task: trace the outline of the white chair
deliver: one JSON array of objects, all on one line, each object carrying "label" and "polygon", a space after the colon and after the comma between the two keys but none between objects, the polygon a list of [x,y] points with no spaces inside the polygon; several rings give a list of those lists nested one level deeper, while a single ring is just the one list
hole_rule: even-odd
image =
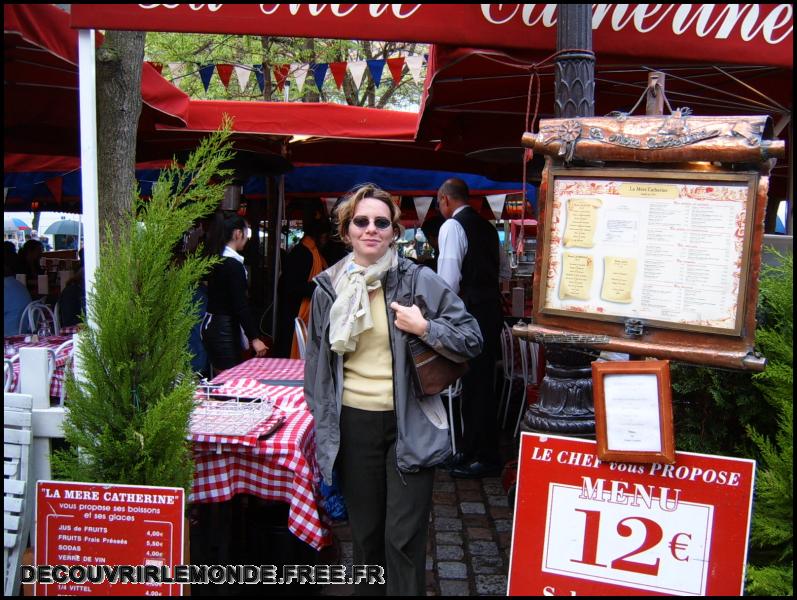
[{"label": "white chair", "polygon": [[[461,379],[457,379],[455,383],[451,385],[442,393],[448,396],[448,408],[449,422],[453,455],[457,455],[456,440],[456,435],[454,427],[453,399],[457,397],[461,398],[462,388]],[[460,409],[460,434],[464,433],[464,420]]]},{"label": "white chair", "polygon": [[520,425],[527,403],[528,385],[538,385],[537,376],[537,372],[539,353],[539,344],[520,338],[519,342],[523,388],[522,399],[514,432],[515,438],[518,434]]},{"label": "white chair", "polygon": [[50,307],[45,304],[39,299],[28,304],[25,308],[20,318],[18,332],[22,333],[24,323],[27,318],[28,327],[28,331],[36,334],[39,322],[45,320],[53,324],[53,335],[60,335],[60,328],[58,320]]},{"label": "white chair", "polygon": [[306,326],[304,322],[301,318],[297,317],[295,319],[295,333],[300,356],[301,360],[305,358],[306,351],[306,347],[307,331]]},{"label": "white chair", "polygon": [[[508,416],[513,388],[515,383],[519,383],[525,385],[522,370],[522,362],[520,359],[520,347],[518,343],[517,352],[515,346],[517,342],[511,332],[511,327],[505,324],[502,334],[502,359],[504,363],[504,387],[502,387],[502,392],[501,405],[503,406],[504,412],[502,423],[502,428],[505,428]],[[499,417],[500,415],[500,405],[499,407]],[[504,389],[506,390],[504,398]]]},{"label": "white chair", "polygon": [[20,586],[20,566],[22,555],[27,546],[32,514],[35,507],[33,496],[32,474],[30,464],[30,453],[32,441],[32,399],[31,395],[15,394],[4,394],[4,596],[18,595]]},{"label": "white chair", "polygon": [[18,354],[10,358],[4,358],[4,392],[13,392],[12,386],[14,377],[14,365],[19,362],[19,356]]},{"label": "white chair", "polygon": [[[55,359],[66,352],[67,356],[64,367],[64,377],[73,362],[74,354],[74,339],[70,339],[61,344],[54,352]],[[59,405],[63,406],[65,395],[65,385],[62,384],[59,399]],[[53,363],[53,371],[51,372],[50,379],[54,376],[54,371],[55,363]],[[182,377],[180,374],[180,380]]]}]

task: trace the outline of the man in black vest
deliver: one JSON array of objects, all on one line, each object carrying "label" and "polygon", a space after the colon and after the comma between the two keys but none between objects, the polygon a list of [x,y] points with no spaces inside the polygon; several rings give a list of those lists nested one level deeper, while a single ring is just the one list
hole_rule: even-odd
[{"label": "man in black vest", "polygon": [[499,474],[501,469],[496,411],[497,407],[494,388],[494,372],[502,319],[499,283],[499,241],[496,229],[468,205],[469,191],[467,185],[457,177],[445,181],[438,191],[437,198],[439,210],[447,220],[441,227],[439,237],[440,254],[438,260],[438,273],[463,300],[467,309],[478,322],[484,340],[483,353],[469,362],[470,370],[463,378],[462,410],[464,423],[463,440],[463,455],[451,471],[453,477],[475,478]]}]

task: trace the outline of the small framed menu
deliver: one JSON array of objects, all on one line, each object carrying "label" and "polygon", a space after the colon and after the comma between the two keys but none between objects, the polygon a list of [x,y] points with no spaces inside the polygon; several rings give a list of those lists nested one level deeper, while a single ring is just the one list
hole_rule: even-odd
[{"label": "small framed menu", "polygon": [[669,362],[665,360],[644,361],[593,362],[592,366],[597,448],[598,457],[606,462],[661,463],[671,464],[675,462],[675,454]]}]

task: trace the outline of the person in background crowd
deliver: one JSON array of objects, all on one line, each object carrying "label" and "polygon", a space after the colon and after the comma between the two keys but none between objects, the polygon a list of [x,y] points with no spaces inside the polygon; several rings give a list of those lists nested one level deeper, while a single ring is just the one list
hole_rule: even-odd
[{"label": "person in background crowd", "polygon": [[461,179],[451,178],[444,182],[437,194],[439,210],[446,220],[440,229],[439,238],[440,254],[438,260],[438,273],[463,300],[467,309],[477,320],[484,340],[483,352],[471,361],[469,372],[462,378],[463,390],[462,410],[464,423],[462,457],[456,457],[451,473],[454,477],[475,478],[499,474],[502,466],[500,460],[496,403],[493,376],[502,321],[499,281],[499,240],[497,230],[468,205],[469,189]]},{"label": "person in background crowd", "polygon": [[4,243],[4,264],[11,268],[12,274],[19,272],[19,257],[17,253],[17,247],[13,242],[6,240]]},{"label": "person in background crowd", "polygon": [[445,218],[439,215],[435,215],[426,219],[421,227],[428,244],[433,248],[433,257],[423,262],[437,273],[437,263],[439,255],[439,232],[442,225],[445,221]]},{"label": "person in background crowd", "polygon": [[23,325],[23,329],[20,331],[20,320],[25,308],[32,300],[26,286],[21,283],[17,280],[9,262],[4,261],[4,337],[28,332],[27,324]]},{"label": "person in background crowd", "polygon": [[202,322],[201,335],[213,369],[217,372],[230,368],[242,362],[241,350],[251,347],[257,357],[264,357],[268,349],[258,337],[258,328],[247,302],[247,273],[243,264],[244,260],[240,253],[243,249],[249,237],[250,228],[243,218],[235,214],[226,217],[219,211],[214,218],[205,248],[209,254],[222,257],[221,262],[214,266],[208,277],[208,299],[207,312]]},{"label": "person in background crowd", "polygon": [[311,297],[315,288],[314,277],[321,273],[328,266],[321,253],[327,243],[331,229],[328,220],[316,217],[306,219],[304,226],[304,236],[299,244],[293,247],[286,257],[279,283],[279,316],[275,347],[275,356],[281,357],[300,358],[295,332],[294,320],[298,317],[307,325],[309,321]]},{"label": "person in background crowd", "polygon": [[60,324],[64,327],[74,326],[81,322],[81,315],[85,313],[86,305],[86,299],[84,279],[84,269],[80,268],[67,283],[60,295],[58,301]]},{"label": "person in background crowd", "polygon": [[351,254],[316,277],[307,346],[304,394],[316,422],[316,457],[325,482],[331,483],[334,465],[347,508],[353,541],[354,562],[380,565],[385,568],[386,590],[363,584],[355,593],[399,595],[425,595],[426,542],[435,466],[451,455],[446,413],[439,395],[422,397],[412,384],[413,364],[407,339],[415,334],[440,353],[461,362],[480,353],[481,339],[476,321],[466,312],[464,304],[433,271],[399,257],[394,245],[401,233],[400,212],[388,193],[369,183],[352,192],[338,210],[338,235],[353,249]]},{"label": "person in background crowd", "polygon": [[40,263],[44,249],[42,244],[39,240],[33,239],[29,239],[23,246],[19,254],[19,260],[17,273],[24,274],[28,276],[36,276],[44,273]]},{"label": "person in background crowd", "polygon": [[64,249],[73,249],[77,250],[77,241],[75,237],[76,236],[68,236],[65,238]]}]

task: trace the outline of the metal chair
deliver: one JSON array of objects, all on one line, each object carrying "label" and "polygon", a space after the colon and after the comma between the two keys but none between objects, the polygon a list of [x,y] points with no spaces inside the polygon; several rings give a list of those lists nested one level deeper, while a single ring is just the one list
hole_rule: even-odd
[{"label": "metal chair", "polygon": [[48,321],[53,324],[53,335],[60,335],[59,321],[50,307],[40,300],[36,300],[31,302],[26,306],[21,315],[18,329],[18,333],[22,333],[24,324],[27,318],[28,327],[28,331],[32,333],[36,333],[38,325],[42,320]]},{"label": "metal chair", "polygon": [[528,385],[538,386],[537,376],[539,356],[539,344],[523,339],[519,339],[522,378],[523,382],[523,390],[522,399],[514,432],[515,437],[518,435],[519,429],[527,402],[528,392]]},{"label": "metal chair", "polygon": [[[502,388],[502,396],[499,408],[499,417],[501,405],[503,406],[504,412],[502,423],[502,428],[506,427],[512,391],[515,383],[518,382],[522,384],[524,380],[522,372],[522,361],[519,361],[520,357],[520,347],[518,343],[517,354],[515,351],[515,339],[511,332],[511,327],[505,324],[501,334],[502,344],[502,358],[504,365],[504,385]],[[504,399],[504,390],[506,390],[505,395]]]},{"label": "metal chair", "polygon": [[14,363],[17,363],[19,360],[19,355],[16,355],[10,358],[4,358],[4,392],[13,392],[12,386],[14,378]]},{"label": "metal chair", "polygon": [[[452,449],[453,456],[457,454],[456,441],[456,434],[454,430],[453,398],[457,397],[461,398],[462,388],[461,379],[457,379],[455,383],[451,385],[442,393],[448,396],[448,407],[449,423],[451,435]],[[464,433],[464,420],[460,410],[460,433]]]},{"label": "metal chair", "polygon": [[300,356],[301,360],[305,358],[306,350],[307,328],[304,322],[301,318],[297,317],[295,319],[295,332]]},{"label": "metal chair", "polygon": [[[55,359],[64,353],[67,353],[67,356],[64,367],[64,376],[66,376],[66,372],[73,360],[74,356],[74,339],[70,339],[61,344],[54,352]],[[65,387],[62,383],[60,390],[59,405],[63,406],[65,395]],[[55,362],[53,362],[53,370],[50,374],[50,382],[54,376]]]}]

